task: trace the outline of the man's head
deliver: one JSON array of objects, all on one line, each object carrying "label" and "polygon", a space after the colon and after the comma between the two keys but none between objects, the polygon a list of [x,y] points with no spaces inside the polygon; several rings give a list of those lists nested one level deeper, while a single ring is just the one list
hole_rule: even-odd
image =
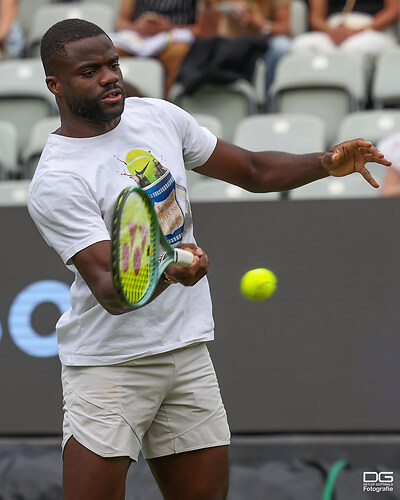
[{"label": "man's head", "polygon": [[102,35],[108,36],[100,27],[93,23],[80,19],[67,19],[53,25],[42,37],[40,48],[41,57],[46,76],[55,75],[57,66],[66,56],[66,47],[69,43],[74,42],[88,38],[95,37]]},{"label": "man's head", "polygon": [[76,129],[77,124],[85,122],[86,126],[112,127],[118,122],[124,108],[125,93],[123,89],[122,78],[118,63],[119,59],[114,46],[107,34],[98,26],[90,22],[78,19],[68,19],[55,24],[49,29],[42,38],[41,47],[41,56],[46,75],[46,82],[50,91],[55,95],[60,111],[62,122],[71,124],[70,128]]}]

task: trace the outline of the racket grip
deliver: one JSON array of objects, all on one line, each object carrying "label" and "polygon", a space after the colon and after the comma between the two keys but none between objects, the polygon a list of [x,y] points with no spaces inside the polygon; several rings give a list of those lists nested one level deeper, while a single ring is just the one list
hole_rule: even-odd
[{"label": "racket grip", "polygon": [[193,262],[194,256],[191,252],[179,248],[175,248],[174,251],[174,263],[182,267],[187,267]]}]

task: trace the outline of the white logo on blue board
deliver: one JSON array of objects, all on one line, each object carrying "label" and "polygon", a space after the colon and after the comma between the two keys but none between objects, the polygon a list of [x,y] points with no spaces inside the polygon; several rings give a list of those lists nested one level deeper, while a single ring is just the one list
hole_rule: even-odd
[{"label": "white logo on blue board", "polygon": [[40,304],[47,302],[55,304],[62,315],[70,307],[69,290],[69,286],[63,282],[52,280],[44,280],[30,284],[17,295],[12,304],[9,312],[8,325],[10,335],[15,344],[24,352],[29,355],[35,357],[51,357],[57,355],[57,339],[55,330],[52,334],[45,337],[39,335],[32,327],[31,322],[31,318],[34,311]]}]

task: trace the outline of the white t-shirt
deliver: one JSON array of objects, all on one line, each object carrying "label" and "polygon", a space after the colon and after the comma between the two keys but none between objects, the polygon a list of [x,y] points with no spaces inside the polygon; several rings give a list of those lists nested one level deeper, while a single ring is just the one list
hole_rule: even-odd
[{"label": "white t-shirt", "polygon": [[[128,98],[119,125],[108,133],[90,138],[72,138],[51,134],[42,155],[31,184],[28,196],[28,210],[47,243],[56,250],[69,269],[75,273],[75,279],[70,291],[71,307],[57,322],[58,349],[61,362],[66,365],[102,365],[119,363],[139,357],[168,351],[213,338],[213,323],[211,301],[207,278],[203,278],[194,287],[185,287],[179,284],[169,286],[161,295],[141,309],[117,316],[109,314],[97,301],[71,260],[76,253],[99,241],[110,240],[112,216],[117,197],[124,188],[141,184],[149,193],[157,209],[167,221],[166,235],[170,242],[195,242],[193,232],[185,171],[204,164],[212,154],[217,140],[207,129],[200,127],[191,116],[173,104],[158,99]],[[154,167],[147,179],[145,166],[149,160]],[[169,211],[172,202],[176,210]],[[177,216],[172,220],[172,212]]]}]

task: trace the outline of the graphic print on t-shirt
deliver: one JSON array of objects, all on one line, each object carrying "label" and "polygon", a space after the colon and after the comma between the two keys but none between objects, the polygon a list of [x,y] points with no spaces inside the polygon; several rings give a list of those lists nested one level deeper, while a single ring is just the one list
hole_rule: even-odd
[{"label": "graphic print on t-shirt", "polygon": [[126,165],[131,177],[133,178],[140,188],[144,190],[152,201],[160,222],[161,228],[169,243],[173,245],[181,241],[184,227],[184,214],[177,198],[177,192],[175,180],[170,171],[157,160],[150,152],[138,149],[129,151],[126,157]]}]

